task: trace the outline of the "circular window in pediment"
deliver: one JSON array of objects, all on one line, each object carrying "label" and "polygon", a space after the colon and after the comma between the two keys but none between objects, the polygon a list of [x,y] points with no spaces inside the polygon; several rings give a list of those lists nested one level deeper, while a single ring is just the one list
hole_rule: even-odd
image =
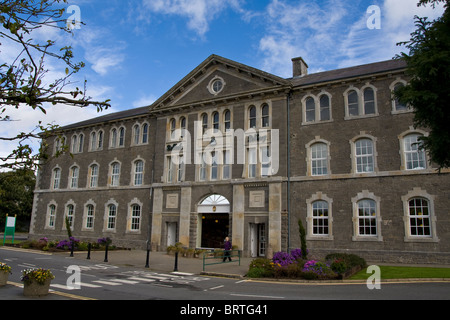
[{"label": "circular window in pediment", "polygon": [[225,82],[222,77],[215,76],[209,83],[207,88],[211,94],[215,95],[219,94],[224,88],[225,86]]}]

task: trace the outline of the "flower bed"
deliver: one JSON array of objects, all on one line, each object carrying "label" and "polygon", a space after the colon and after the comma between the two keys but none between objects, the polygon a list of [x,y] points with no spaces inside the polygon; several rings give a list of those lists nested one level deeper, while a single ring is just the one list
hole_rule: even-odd
[{"label": "flower bed", "polygon": [[322,280],[341,279],[349,276],[358,270],[366,266],[365,260],[355,255],[343,254],[338,254],[328,255],[324,261],[312,260],[302,260],[301,249],[295,249],[291,253],[281,252],[275,253],[272,259],[259,258],[252,261],[249,266],[247,277],[254,278],[287,278],[311,280]]},{"label": "flower bed", "polygon": [[35,249],[45,251],[55,252],[62,251],[70,251],[73,242],[74,247],[74,251],[87,251],[88,249],[89,243],[91,243],[91,250],[103,250],[106,245],[108,245],[110,251],[117,248],[111,244],[112,242],[110,238],[101,238],[94,242],[85,242],[75,238],[76,237],[70,237],[68,241],[67,239],[61,240],[53,240],[51,241],[45,237],[38,240],[27,241],[22,244],[22,248],[31,249]]}]

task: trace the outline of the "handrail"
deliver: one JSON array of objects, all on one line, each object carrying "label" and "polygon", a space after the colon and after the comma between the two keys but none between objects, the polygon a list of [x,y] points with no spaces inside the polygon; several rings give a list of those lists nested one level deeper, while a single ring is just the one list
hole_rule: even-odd
[{"label": "handrail", "polygon": [[[226,250],[225,252],[224,250],[222,255],[215,255],[219,252],[217,251],[211,250],[211,251],[203,253],[203,272],[205,271],[205,267],[208,265],[215,265],[220,264],[233,263],[238,262],[240,267],[241,263],[241,256],[242,251],[240,250],[231,250],[227,252],[231,253],[229,255],[225,255]],[[216,260],[220,259],[220,262],[206,263],[206,260],[214,260],[212,259]],[[230,261],[223,261],[224,258],[229,258],[227,257],[234,258],[239,258],[236,260],[237,259],[233,259]]]}]

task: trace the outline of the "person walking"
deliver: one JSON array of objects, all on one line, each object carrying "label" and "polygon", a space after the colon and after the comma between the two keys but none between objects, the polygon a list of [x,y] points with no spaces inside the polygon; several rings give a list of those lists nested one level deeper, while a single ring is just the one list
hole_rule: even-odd
[{"label": "person walking", "polygon": [[231,257],[231,253],[232,245],[230,239],[229,241],[229,237],[227,237],[225,238],[224,249],[225,249],[224,254],[223,262],[225,262],[227,258],[230,262],[232,261]]}]

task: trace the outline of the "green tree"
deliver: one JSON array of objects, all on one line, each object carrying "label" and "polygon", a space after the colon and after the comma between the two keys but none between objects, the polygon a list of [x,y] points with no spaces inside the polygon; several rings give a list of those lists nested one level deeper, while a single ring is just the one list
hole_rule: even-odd
[{"label": "green tree", "polygon": [[32,210],[34,191],[36,181],[34,172],[30,170],[15,170],[17,171],[0,172],[0,225],[4,226],[6,214],[10,216],[17,215],[16,225],[18,230],[23,229],[27,229],[29,225]]},{"label": "green tree", "polygon": [[395,96],[399,101],[412,107],[415,113],[414,126],[428,129],[430,133],[428,137],[422,137],[422,147],[428,151],[431,161],[439,165],[439,169],[450,167],[450,61],[450,0],[421,0],[417,6],[430,4],[434,7],[440,3],[444,3],[445,11],[441,17],[433,21],[420,17],[415,17],[416,30],[412,33],[410,41],[397,44],[405,45],[410,53],[401,53],[399,57],[407,62],[407,73],[412,77],[408,85],[396,91]]},{"label": "green tree", "polygon": [[[17,48],[17,56],[9,61],[0,64],[0,122],[11,121],[18,121],[10,117],[12,109],[31,108],[46,113],[45,104],[63,104],[82,108],[94,105],[100,111],[109,107],[109,100],[102,102],[92,101],[90,97],[86,96],[86,80],[80,89],[70,78],[84,67],[84,62],[75,62],[71,46],[58,46],[54,40],[38,40],[34,33],[37,30],[56,30],[70,34],[74,31],[73,23],[63,18],[67,5],[67,0],[0,0],[0,51],[2,47]],[[14,136],[0,137],[0,140],[15,142],[16,148],[8,155],[0,157],[0,168],[28,168],[36,166],[37,162],[45,157],[45,145],[38,152],[34,152],[30,146],[30,140],[45,138],[46,134],[53,133],[58,126],[51,124],[46,125],[39,122],[31,132],[22,132]],[[48,78],[49,70],[46,66],[51,61],[61,68],[62,77],[55,79]]]}]

